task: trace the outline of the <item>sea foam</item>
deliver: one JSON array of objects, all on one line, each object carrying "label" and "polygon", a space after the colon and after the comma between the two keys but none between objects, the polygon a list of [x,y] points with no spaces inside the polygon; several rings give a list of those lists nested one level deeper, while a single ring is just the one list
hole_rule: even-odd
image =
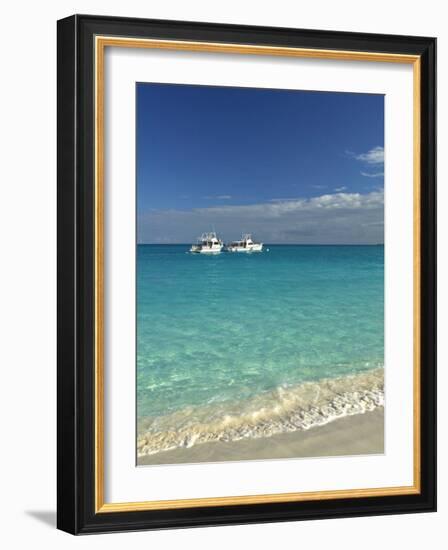
[{"label": "sea foam", "polygon": [[216,403],[187,407],[165,416],[140,418],[138,423],[137,452],[139,457],[177,448],[188,447],[203,443],[217,441],[236,441],[245,438],[256,438],[267,437],[277,434],[303,430],[326,424],[341,417],[364,413],[384,406],[384,368],[376,368],[359,374],[334,378],[327,378],[314,382],[305,382],[295,386],[282,386],[244,400]]}]

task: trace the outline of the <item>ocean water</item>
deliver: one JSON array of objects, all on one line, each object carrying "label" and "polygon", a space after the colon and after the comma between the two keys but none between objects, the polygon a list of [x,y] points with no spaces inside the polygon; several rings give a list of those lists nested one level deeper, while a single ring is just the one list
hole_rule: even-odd
[{"label": "ocean water", "polygon": [[234,440],[246,437],[260,437],[322,424],[344,415],[360,413],[383,405],[384,308],[384,246],[320,246],[270,245],[261,253],[223,253],[211,256],[188,253],[189,245],[137,245],[137,398],[138,454],[143,455],[215,440]]}]

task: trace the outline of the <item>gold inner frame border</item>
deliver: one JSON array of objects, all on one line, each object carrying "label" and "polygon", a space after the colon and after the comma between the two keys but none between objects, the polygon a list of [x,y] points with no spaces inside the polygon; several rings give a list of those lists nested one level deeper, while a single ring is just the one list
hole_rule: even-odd
[{"label": "gold inner frame border", "polygon": [[[121,512],[268,503],[313,501],[320,500],[419,494],[421,476],[420,371],[421,253],[421,235],[420,199],[421,180],[420,176],[421,154],[420,132],[421,120],[421,65],[420,56],[414,55],[317,49],[204,42],[96,36],[94,44],[95,74],[95,203],[94,207],[95,245],[95,273],[94,280],[95,304],[94,335],[95,349],[94,363],[95,397],[95,457],[94,461],[95,495],[95,513]],[[413,398],[413,485],[408,486],[252,495],[132,502],[108,503],[104,501],[104,281],[104,59],[106,47],[142,48],[151,49],[279,56],[335,60],[404,63],[413,65],[413,291],[414,310],[413,331],[413,379],[414,383]]]}]

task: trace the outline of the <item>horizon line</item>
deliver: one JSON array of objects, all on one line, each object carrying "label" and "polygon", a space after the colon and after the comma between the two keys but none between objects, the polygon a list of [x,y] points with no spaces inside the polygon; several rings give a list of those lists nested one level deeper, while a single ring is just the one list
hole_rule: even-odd
[{"label": "horizon line", "polygon": [[[384,242],[372,243],[267,243],[267,242],[262,244],[265,246],[384,246]],[[137,242],[136,245],[166,246],[191,246],[191,242],[180,243],[168,243]]]}]

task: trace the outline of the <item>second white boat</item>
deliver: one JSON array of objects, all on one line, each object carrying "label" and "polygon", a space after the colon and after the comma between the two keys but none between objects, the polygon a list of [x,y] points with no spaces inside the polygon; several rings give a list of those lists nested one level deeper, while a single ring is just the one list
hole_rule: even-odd
[{"label": "second white boat", "polygon": [[226,246],[226,250],[230,252],[261,252],[263,247],[263,243],[257,243],[252,240],[251,234],[243,234],[241,240],[232,242]]}]

